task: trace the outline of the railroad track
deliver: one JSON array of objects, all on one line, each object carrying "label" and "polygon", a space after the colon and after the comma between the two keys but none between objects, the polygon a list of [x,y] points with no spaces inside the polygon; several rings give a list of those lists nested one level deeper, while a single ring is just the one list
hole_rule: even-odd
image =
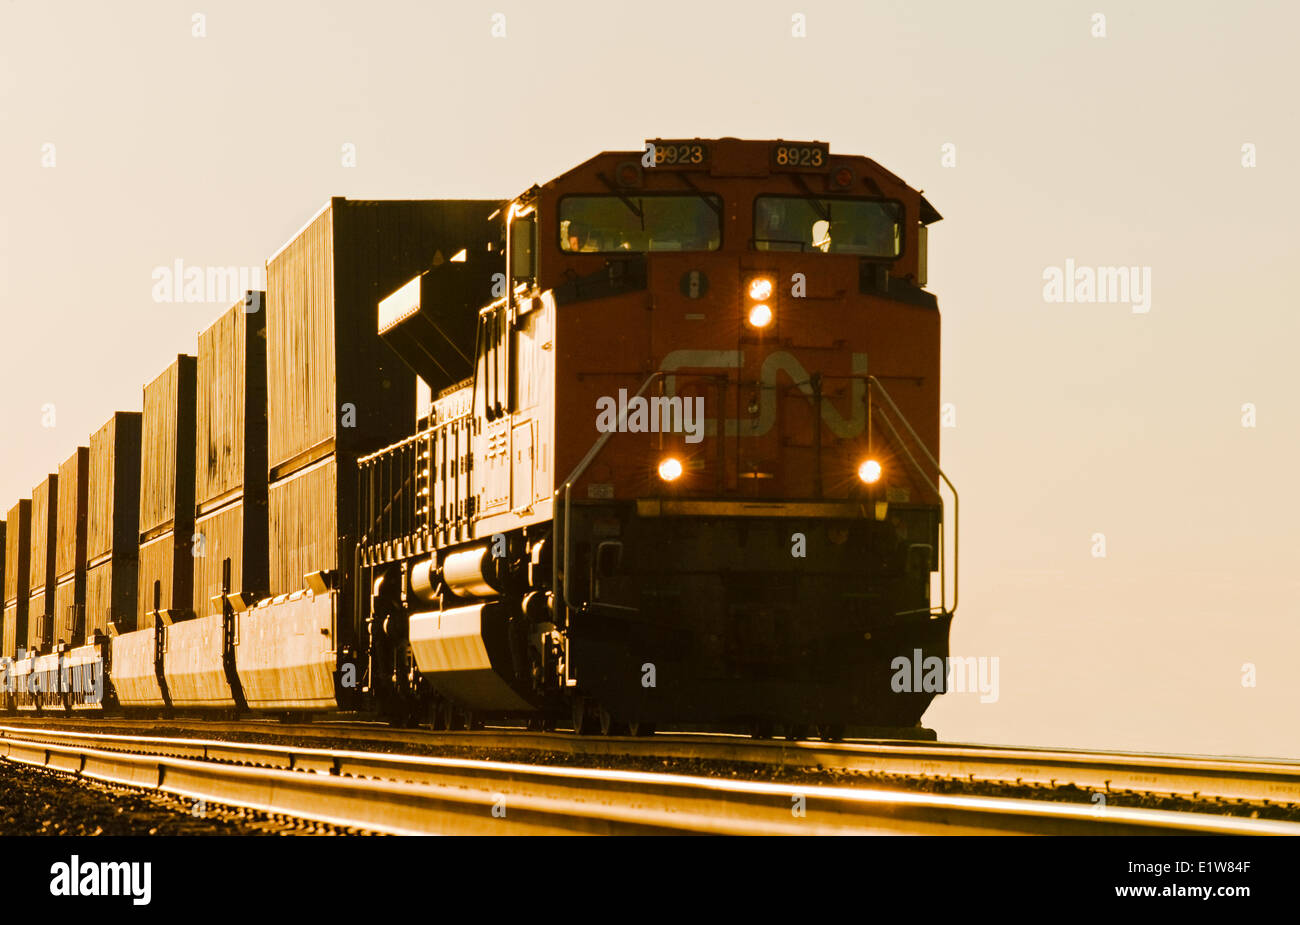
[{"label": "railroad track", "polygon": [[0,726],[0,758],[106,782],[338,826],[392,834],[889,834],[1300,834],[1300,824],[1199,813],[1015,799],[890,791],[862,787],[802,785],[653,772],[571,767],[195,739],[102,734]]},{"label": "railroad track", "polygon": [[[266,721],[158,720],[114,720],[118,728],[180,728],[202,734],[261,735],[299,741],[328,741],[570,756],[597,762],[634,754],[642,758],[713,762],[742,766],[847,772],[910,780],[920,779],[1054,789],[1067,785],[1097,793],[1127,793],[1216,803],[1300,806],[1300,762],[1292,760],[1228,758],[888,740],[834,743],[811,741],[755,740],[737,736],[662,734],[647,738],[577,737],[569,734],[497,730],[466,732],[432,732],[353,722],[329,722],[292,725]],[[19,732],[39,735],[50,729],[85,729],[77,720],[39,719],[24,725],[0,726],[0,737]]]}]

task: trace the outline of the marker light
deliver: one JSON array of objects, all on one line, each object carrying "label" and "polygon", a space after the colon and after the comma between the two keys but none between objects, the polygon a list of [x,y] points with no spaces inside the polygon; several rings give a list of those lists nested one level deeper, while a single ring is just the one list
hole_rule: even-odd
[{"label": "marker light", "polygon": [[642,173],[639,164],[632,162],[624,162],[617,167],[616,172],[616,178],[619,185],[626,187],[638,187],[642,185]]},{"label": "marker light", "polygon": [[748,295],[751,300],[762,302],[770,298],[773,290],[773,283],[771,279],[764,277],[758,277],[751,280],[748,290]]},{"label": "marker light", "polygon": [[882,467],[878,461],[870,459],[863,462],[858,469],[858,476],[861,481],[868,484],[872,484],[878,481],[882,473]]},{"label": "marker light", "polygon": [[682,463],[677,459],[673,457],[667,457],[659,463],[658,472],[660,478],[667,482],[673,481],[682,475],[683,471]]},{"label": "marker light", "polygon": [[761,329],[766,327],[771,323],[773,316],[771,309],[767,304],[761,303],[752,307],[748,314],[748,322],[752,327]]}]

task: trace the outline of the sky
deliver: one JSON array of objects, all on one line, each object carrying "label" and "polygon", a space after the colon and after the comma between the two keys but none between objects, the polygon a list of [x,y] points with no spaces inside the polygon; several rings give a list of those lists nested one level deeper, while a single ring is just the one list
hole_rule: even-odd
[{"label": "sky", "polygon": [[[961,492],[960,602],[952,632],[953,655],[998,660],[998,695],[945,694],[924,719],[947,740],[1300,758],[1300,516],[1296,266],[1299,128],[1294,117],[1300,5],[1280,2],[777,2],[613,4],[600,2],[70,3],[0,0],[0,508],[8,509],[118,409],[139,409],[142,384],[162,371],[229,303],[157,302],[155,268],[182,265],[259,268],[332,195],[365,198],[510,197],[604,150],[637,148],[650,137],[808,138],[829,141],[832,151],[869,155],[924,193],[945,218],[930,229],[929,282],[943,313],[943,467]],[[1071,267],[1136,268],[1145,302],[1047,300],[1045,276]]]}]

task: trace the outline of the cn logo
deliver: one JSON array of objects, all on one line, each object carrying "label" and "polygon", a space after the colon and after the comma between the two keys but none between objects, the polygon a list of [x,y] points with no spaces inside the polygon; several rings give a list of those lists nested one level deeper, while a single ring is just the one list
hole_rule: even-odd
[{"label": "cn logo", "polygon": [[[727,436],[762,436],[768,433],[776,422],[779,377],[789,381],[781,384],[793,387],[782,391],[787,395],[792,391],[802,395],[812,405],[814,398],[809,373],[795,357],[786,351],[776,351],[764,358],[760,371],[759,407],[756,417],[739,420],[735,418],[725,418],[723,433]],[[865,433],[867,354],[854,352],[851,356],[852,379],[847,414],[841,412],[829,397],[823,396],[821,404],[821,416],[827,427],[839,438],[850,437]],[[683,349],[668,354],[660,367],[665,373],[665,395],[676,396],[676,377],[673,373],[678,370],[741,369],[744,364],[744,351]],[[704,422],[704,435],[717,436],[718,420],[706,418]]]}]

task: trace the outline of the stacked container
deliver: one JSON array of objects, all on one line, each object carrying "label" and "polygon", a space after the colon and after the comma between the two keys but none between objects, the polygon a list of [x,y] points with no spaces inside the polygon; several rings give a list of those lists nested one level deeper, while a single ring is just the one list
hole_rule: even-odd
[{"label": "stacked container", "polygon": [[202,547],[194,533],[196,357],[181,354],[167,370],[145,387],[142,426],[139,512],[139,575],[137,609],[137,626],[151,626],[154,611],[166,612],[173,619],[193,612],[193,560]]},{"label": "stacked container", "polygon": [[266,355],[264,293],[250,292],[198,338],[195,470],[194,605],[198,617],[169,623],[164,629],[164,677],[172,705],[181,708],[241,706],[240,688],[227,656],[233,657],[233,610],[228,611],[227,601],[237,602],[240,609],[267,590],[267,512]]},{"label": "stacked container", "polygon": [[57,575],[56,568],[58,475],[50,474],[34,487],[32,496],[29,565],[29,589],[27,647],[39,651],[45,650],[53,641],[54,595]]},{"label": "stacked container", "polygon": [[260,596],[268,592],[267,507],[266,319],[263,292],[251,292],[199,337],[197,369],[195,484],[197,549],[203,553],[195,556],[194,609],[200,616],[222,613],[221,594],[244,591]]},{"label": "stacked container", "polygon": [[118,412],[91,437],[89,451],[87,551],[86,636],[92,639],[96,633],[108,634],[111,628],[122,633],[137,629],[137,611],[141,461],[140,457],[142,415],[137,412]]},{"label": "stacked container", "polygon": [[111,643],[111,677],[118,702],[125,707],[159,707],[169,705],[158,661],[164,643],[163,624],[193,615],[193,554],[203,549],[199,538],[194,535],[194,472],[196,358],[181,354],[171,366],[144,389],[144,408],[141,421],[137,541],[139,545],[138,578],[134,618],[137,629],[114,637]]},{"label": "stacked container", "polygon": [[55,564],[56,580],[52,612],[54,619],[53,640],[79,646],[85,639],[85,624],[89,447],[80,447],[59,467]]},{"label": "stacked container", "polygon": [[28,618],[30,566],[31,501],[23,498],[10,510],[6,518],[3,626],[3,647],[0,651],[0,656],[13,659],[18,653],[18,649],[26,647],[28,632]]},{"label": "stacked container", "polygon": [[420,201],[351,201],[336,197],[288,244],[268,260],[268,380],[270,479],[270,591],[274,596],[304,588],[304,575],[317,572],[336,573],[335,582],[346,591],[351,555],[339,556],[355,538],[356,458],[410,435],[415,419],[415,376],[378,337],[377,303],[414,277],[466,246],[479,246],[490,213],[501,204],[494,200]]},{"label": "stacked container", "polygon": [[468,247],[486,247],[486,222],[499,201],[351,201],[334,197],[267,265],[267,362],[269,470],[269,590],[276,598],[240,615],[236,662],[249,707],[256,709],[322,709],[335,705],[335,665],[358,647],[353,578],[358,457],[409,436],[415,422],[415,376],[378,336],[378,302],[417,275]]}]

